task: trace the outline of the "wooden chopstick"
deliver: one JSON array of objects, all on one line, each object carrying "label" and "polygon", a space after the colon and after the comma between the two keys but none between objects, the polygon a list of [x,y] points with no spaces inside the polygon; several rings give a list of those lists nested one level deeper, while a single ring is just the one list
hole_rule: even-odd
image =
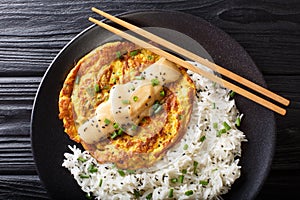
[{"label": "wooden chopstick", "polygon": [[253,101],[282,115],[286,115],[286,110],[248,91],[227,81],[222,79],[217,76],[203,70],[177,57],[165,51],[131,35],[111,26],[102,22],[91,17],[89,17],[89,20],[94,23],[106,29],[111,32],[116,34],[122,37],[127,40],[132,42],[143,48],[147,49],[177,64],[203,76],[217,83],[222,85],[227,88],[234,91],[239,94]]},{"label": "wooden chopstick", "polygon": [[251,89],[272,99],[286,106],[291,102],[287,99],[274,93],[273,92],[242,77],[228,70],[197,55],[166,40],[143,29],[136,26],[118,18],[111,15],[103,11],[93,7],[92,10],[98,14],[103,16],[108,19],[146,38],[160,45],[172,50],[177,53],[182,55],[205,66],[206,66],[215,71]]}]

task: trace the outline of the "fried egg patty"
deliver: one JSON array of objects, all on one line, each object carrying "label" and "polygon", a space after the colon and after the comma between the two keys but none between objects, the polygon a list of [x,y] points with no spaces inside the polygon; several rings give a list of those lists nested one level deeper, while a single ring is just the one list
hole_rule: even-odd
[{"label": "fried egg patty", "polygon": [[110,96],[110,91],[113,86],[117,84],[124,84],[136,79],[149,66],[159,60],[161,57],[145,49],[140,49],[133,44],[128,42],[113,42],[100,46],[82,58],[70,72],[65,80],[64,84],[59,97],[59,118],[62,119],[66,132],[73,141],[80,142],[87,151],[101,163],[111,162],[116,164],[117,167],[127,169],[136,169],[148,167],[152,165],[163,157],[164,153],[181,139],[187,127],[192,109],[193,101],[195,94],[195,87],[193,82],[183,68],[178,67],[182,76],[179,80],[164,85],[164,98],[159,101],[160,105],[162,105],[164,112],[148,117],[144,117],[138,124],[140,128],[135,136],[124,134],[112,139],[109,135],[104,139],[92,143],[88,143],[81,139],[78,133],[78,128],[93,116],[97,107],[108,100]]}]

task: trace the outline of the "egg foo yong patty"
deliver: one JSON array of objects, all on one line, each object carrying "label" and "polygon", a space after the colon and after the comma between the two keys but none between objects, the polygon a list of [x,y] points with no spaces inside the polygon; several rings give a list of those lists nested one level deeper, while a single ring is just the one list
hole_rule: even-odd
[{"label": "egg foo yong patty", "polygon": [[[147,92],[153,87],[153,91],[161,95],[156,95],[157,99],[151,101],[151,108],[158,106],[162,111],[156,113],[155,111],[139,120],[134,135],[130,134],[126,134],[126,130],[119,127],[117,123],[113,123],[112,119],[105,118],[106,122],[91,122],[91,126],[100,126],[103,130],[113,126],[115,130],[103,137],[88,141],[77,131],[94,116],[98,113],[103,114],[108,112],[100,109],[112,98],[110,93],[113,91],[114,87],[126,84],[142,77],[144,71],[162,58],[148,50],[139,48],[133,44],[128,42],[111,42],[97,48],[82,58],[70,72],[65,81],[59,97],[59,118],[62,119],[66,132],[73,141],[80,142],[87,151],[100,163],[104,163],[108,162],[115,163],[116,167],[127,169],[136,169],[149,167],[162,158],[166,151],[179,141],[185,132],[189,121],[195,94],[195,86],[183,67],[175,66],[182,76],[177,80],[163,85],[157,84],[144,85],[147,90],[141,92]],[[142,94],[136,101],[142,100]],[[132,107],[135,100],[131,100]]]}]

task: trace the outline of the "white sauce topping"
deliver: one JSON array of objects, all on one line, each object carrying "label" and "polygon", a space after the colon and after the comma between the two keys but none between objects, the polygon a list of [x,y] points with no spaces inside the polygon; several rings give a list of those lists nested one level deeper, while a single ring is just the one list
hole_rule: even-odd
[{"label": "white sauce topping", "polygon": [[[146,80],[137,80],[131,81],[125,84],[119,84],[112,87],[110,91],[110,97],[108,101],[103,103],[98,106],[95,113],[96,115],[80,126],[78,132],[81,139],[88,143],[93,143],[99,141],[102,137],[106,137],[110,133],[114,132],[113,124],[116,123],[121,127],[127,127],[131,125],[137,125],[139,121],[135,118],[141,113],[144,116],[146,116],[144,111],[150,107],[145,100],[143,105],[148,105],[143,109],[140,104],[134,102],[132,94],[138,94],[136,98],[143,96],[150,96],[157,97],[163,85],[177,80],[181,77],[181,73],[175,64],[163,58],[161,58],[155,63],[146,68],[142,73],[142,75]],[[136,131],[129,128],[124,128],[126,133],[132,136],[136,135]],[[132,113],[130,111],[132,104],[140,107],[135,111],[140,113]],[[153,90],[148,86],[155,87],[160,87]],[[153,104],[153,99],[149,99],[149,103]],[[158,86],[153,85],[153,79]],[[105,124],[105,120],[111,122]]]}]

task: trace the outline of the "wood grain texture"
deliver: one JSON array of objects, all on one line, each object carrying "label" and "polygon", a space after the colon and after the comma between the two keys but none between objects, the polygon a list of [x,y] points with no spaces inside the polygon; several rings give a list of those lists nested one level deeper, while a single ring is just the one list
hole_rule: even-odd
[{"label": "wood grain texture", "polygon": [[144,9],[155,9],[178,10],[204,18],[226,32],[240,43],[254,60],[266,79],[269,89],[286,97],[291,100],[287,115],[283,117],[276,114],[277,130],[277,141],[275,155],[269,176],[257,199],[285,199],[297,195],[300,179],[300,125],[299,121],[300,111],[300,2],[296,0],[267,0],[263,1],[255,0],[251,1],[243,0],[152,0],[148,1],[140,0],[122,0],[114,1],[106,0],[98,1],[76,0],[69,1],[47,0],[9,0],[0,2],[0,143],[0,199],[45,199],[49,198],[37,175],[31,150],[30,137],[30,116],[35,95],[42,77],[56,55],[72,38],[92,24],[86,19],[90,16],[102,19],[90,11],[92,5],[112,14],[116,14],[131,10]]}]

